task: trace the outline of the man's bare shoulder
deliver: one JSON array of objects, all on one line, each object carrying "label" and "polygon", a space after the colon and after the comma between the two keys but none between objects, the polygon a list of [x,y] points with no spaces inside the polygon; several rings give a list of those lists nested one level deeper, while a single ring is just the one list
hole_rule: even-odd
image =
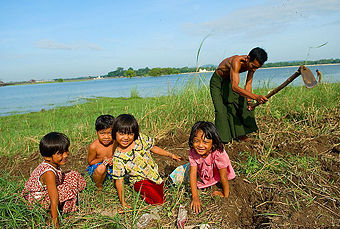
[{"label": "man's bare shoulder", "polygon": [[242,63],[246,61],[247,55],[235,55],[231,57],[230,56],[229,61],[234,64],[235,63]]}]

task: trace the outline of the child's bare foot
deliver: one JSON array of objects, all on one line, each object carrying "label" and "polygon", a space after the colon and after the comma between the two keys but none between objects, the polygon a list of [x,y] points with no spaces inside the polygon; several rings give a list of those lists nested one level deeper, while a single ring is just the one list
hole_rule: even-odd
[{"label": "child's bare foot", "polygon": [[218,190],[214,190],[216,191],[213,191],[211,195],[213,196],[217,196],[224,197],[224,193],[223,195],[222,191]]},{"label": "child's bare foot", "polygon": [[126,204],[123,204],[121,208],[118,209],[118,213],[120,214],[125,212],[129,212],[131,210],[131,206],[125,203]]},{"label": "child's bare foot", "polygon": [[103,186],[101,185],[99,186],[97,186],[97,193],[100,194],[102,192],[103,188]]},{"label": "child's bare foot", "polygon": [[250,141],[250,138],[246,135],[245,135],[238,137],[238,139],[239,141],[248,142]]}]

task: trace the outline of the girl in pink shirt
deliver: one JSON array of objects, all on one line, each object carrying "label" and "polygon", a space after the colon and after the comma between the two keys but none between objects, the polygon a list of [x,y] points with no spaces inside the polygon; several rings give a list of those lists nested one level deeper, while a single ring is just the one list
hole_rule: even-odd
[{"label": "girl in pink shirt", "polygon": [[191,209],[196,213],[201,212],[201,204],[198,193],[197,188],[205,188],[216,184],[220,182],[222,186],[222,190],[213,191],[212,196],[229,197],[229,187],[228,180],[235,178],[235,173],[231,165],[230,161],[220,137],[216,128],[211,122],[200,121],[195,123],[192,128],[189,140],[189,147],[190,145],[189,156],[190,168],[189,177],[192,195]]}]

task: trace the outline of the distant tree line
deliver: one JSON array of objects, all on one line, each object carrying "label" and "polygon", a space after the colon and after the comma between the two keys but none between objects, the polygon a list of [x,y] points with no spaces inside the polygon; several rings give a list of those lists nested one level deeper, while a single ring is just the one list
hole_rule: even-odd
[{"label": "distant tree line", "polygon": [[[149,67],[137,69],[135,70],[131,67],[126,70],[122,67],[118,67],[115,71],[111,71],[106,75],[101,75],[102,78],[107,77],[128,77],[130,78],[138,76],[156,76],[177,74],[193,72],[197,70],[195,67],[169,68],[147,68]],[[340,64],[340,59],[321,59],[314,61],[290,61],[284,62],[266,63],[262,66],[263,68],[274,67],[296,66],[303,65],[308,65],[331,64]],[[68,78],[70,79],[57,78],[53,80],[57,82],[62,82],[66,80],[73,80],[80,79],[78,80],[89,79],[93,79],[98,77],[96,76],[85,76],[87,77]],[[4,86],[16,84],[22,84],[30,82],[31,83],[35,83],[35,79],[29,81],[13,82],[6,83],[0,80],[0,86]],[[208,71],[214,71],[217,66],[215,65],[204,65],[199,68],[200,69]]]},{"label": "distant tree line", "polygon": [[[195,67],[170,68],[147,68],[149,67],[137,69],[136,70],[131,67],[126,70],[122,67],[117,67],[116,71],[112,71],[102,77],[127,77],[129,78],[139,76],[155,76],[168,75],[186,73],[193,72],[197,71]],[[327,64],[331,64],[340,63],[340,59],[320,59],[322,60],[310,61],[290,61],[284,62],[266,63],[262,66],[263,68],[274,67],[296,66],[301,65],[308,65]],[[215,65],[205,65],[200,67],[200,69],[204,69],[207,71],[214,71],[217,66]]]},{"label": "distant tree line", "polygon": [[340,59],[320,59],[322,60],[310,61],[296,61],[280,62],[270,63],[266,63],[262,66],[263,68],[270,67],[280,67],[291,66],[308,65],[328,64],[333,64],[340,63]]},{"label": "distant tree line", "polygon": [[[107,74],[107,77],[122,77],[122,76],[126,77],[145,76],[156,76],[167,75],[178,74],[182,73],[195,72],[196,68],[192,67],[172,68],[148,68],[148,67],[135,70],[131,67],[126,70],[123,69],[125,68],[119,67],[114,71],[112,71]],[[216,66],[210,65],[208,66],[202,66],[201,69],[204,69],[208,71],[212,71],[215,70]]]}]

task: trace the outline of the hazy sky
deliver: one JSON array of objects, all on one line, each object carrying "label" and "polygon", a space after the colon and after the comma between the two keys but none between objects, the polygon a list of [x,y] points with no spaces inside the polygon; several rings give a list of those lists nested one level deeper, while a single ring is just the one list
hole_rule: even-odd
[{"label": "hazy sky", "polygon": [[[209,34],[202,47],[199,60],[199,65],[212,64],[217,65],[224,57],[247,54],[253,47],[260,46],[268,52],[269,62],[296,60],[316,60],[324,58],[340,58],[340,0],[224,0],[166,0],[143,1],[139,0],[118,1],[60,0],[21,1],[3,0],[0,3],[0,80],[7,82],[34,79],[73,78],[71,77],[104,75],[118,67],[131,68],[174,67],[195,66],[197,51],[202,40]],[[320,48],[313,48],[326,42],[328,44]]]}]

